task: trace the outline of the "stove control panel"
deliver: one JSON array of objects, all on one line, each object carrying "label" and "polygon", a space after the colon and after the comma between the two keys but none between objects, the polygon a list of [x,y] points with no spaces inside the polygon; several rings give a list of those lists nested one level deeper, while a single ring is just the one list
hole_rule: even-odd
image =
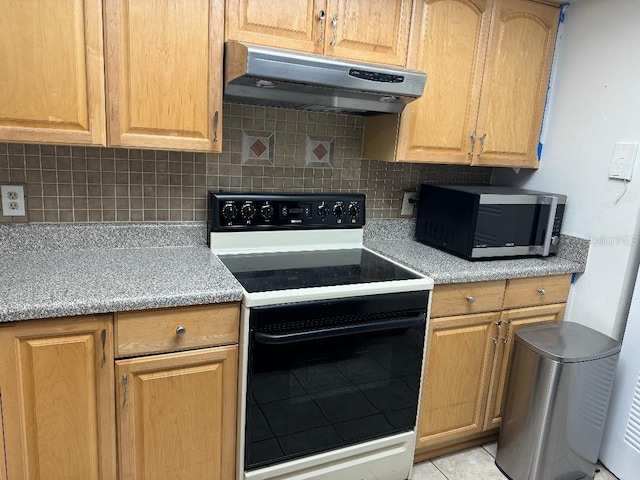
[{"label": "stove control panel", "polygon": [[287,229],[304,228],[308,229],[319,228],[361,228],[365,222],[365,196],[361,194],[302,194],[234,193],[210,192],[209,207],[209,222],[211,231],[242,230]]}]

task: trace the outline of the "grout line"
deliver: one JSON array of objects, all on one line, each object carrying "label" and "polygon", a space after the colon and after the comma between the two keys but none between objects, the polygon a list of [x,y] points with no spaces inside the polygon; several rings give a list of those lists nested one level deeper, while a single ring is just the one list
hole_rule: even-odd
[{"label": "grout line", "polygon": [[429,460],[429,461],[436,469],[437,470],[448,480],[452,480],[454,479],[449,479],[443,471],[439,469],[435,463],[434,464],[432,460]]}]

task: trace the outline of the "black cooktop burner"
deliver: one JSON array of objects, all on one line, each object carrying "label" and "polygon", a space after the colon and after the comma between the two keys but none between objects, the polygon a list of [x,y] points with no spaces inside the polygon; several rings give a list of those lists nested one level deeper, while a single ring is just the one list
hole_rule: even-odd
[{"label": "black cooktop burner", "polygon": [[296,252],[226,255],[218,256],[249,293],[302,288],[345,285],[399,280],[416,279],[421,277],[367,250],[357,248],[352,249]]}]

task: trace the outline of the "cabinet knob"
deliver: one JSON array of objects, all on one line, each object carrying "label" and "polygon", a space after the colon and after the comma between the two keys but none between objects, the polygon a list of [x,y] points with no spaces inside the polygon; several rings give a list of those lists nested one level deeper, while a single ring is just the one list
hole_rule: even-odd
[{"label": "cabinet knob", "polygon": [[176,329],[176,334],[179,336],[183,336],[185,335],[187,331],[186,327],[179,325]]},{"label": "cabinet knob", "polygon": [[467,302],[471,304],[472,303],[474,303],[476,299],[475,298],[474,296],[470,296],[470,295],[466,297]]},{"label": "cabinet knob", "polygon": [[546,290],[544,288],[540,288],[537,290],[539,295],[546,295]]}]

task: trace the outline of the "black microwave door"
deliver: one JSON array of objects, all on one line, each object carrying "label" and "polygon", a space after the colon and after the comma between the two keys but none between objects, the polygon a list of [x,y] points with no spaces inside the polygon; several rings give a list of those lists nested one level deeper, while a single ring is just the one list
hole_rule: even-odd
[{"label": "black microwave door", "polygon": [[478,195],[449,189],[432,185],[423,184],[421,188],[419,200],[418,215],[416,226],[416,238],[420,241],[452,253],[466,257],[470,257],[473,246],[473,234],[478,205]]},{"label": "black microwave door", "polygon": [[478,210],[476,229],[473,242],[475,248],[507,247],[518,246],[539,246],[543,244],[550,211],[549,205],[531,204],[480,204]]}]

